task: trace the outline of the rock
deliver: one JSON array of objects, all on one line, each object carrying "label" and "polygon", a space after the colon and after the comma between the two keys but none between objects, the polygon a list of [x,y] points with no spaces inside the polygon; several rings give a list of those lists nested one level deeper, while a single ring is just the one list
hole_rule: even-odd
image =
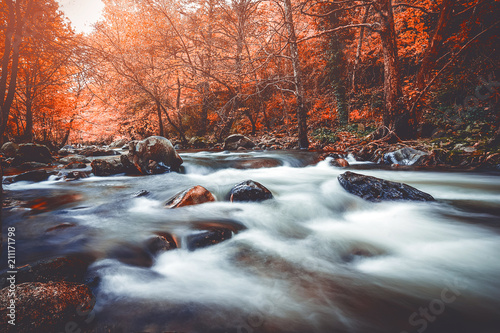
[{"label": "rock", "polygon": [[84,156],[80,155],[72,155],[74,156],[70,156],[62,158],[58,160],[58,163],[64,164],[77,163],[91,163],[91,161]]},{"label": "rock", "polygon": [[202,248],[220,243],[231,238],[232,236],[232,232],[230,229],[222,228],[214,228],[214,229],[201,232],[187,236],[186,241],[188,250],[192,251],[196,249]]},{"label": "rock", "polygon": [[175,195],[175,196],[168,200],[166,204],[166,208],[177,208],[205,203],[208,202],[212,202],[216,201],[216,200],[212,193],[203,187],[201,186],[195,186],[188,189]]},{"label": "rock", "polygon": [[122,173],[126,172],[126,168],[123,165],[120,159],[98,159],[91,162],[92,171],[95,176],[108,176]]},{"label": "rock", "polygon": [[238,184],[233,187],[229,194],[229,200],[232,202],[259,202],[274,198],[273,197],[272,193],[265,187],[261,184],[257,182],[250,180],[246,181]]},{"label": "rock", "polygon": [[32,170],[34,171],[29,171],[16,176],[13,179],[14,182],[25,181],[39,182],[44,181],[48,179],[50,175],[46,170]]},{"label": "rock", "polygon": [[189,145],[193,147],[194,148],[206,148],[207,146],[207,144],[204,138],[202,137],[195,137],[197,136],[193,137],[189,140]]},{"label": "rock", "polygon": [[350,166],[349,162],[343,158],[338,158],[330,161],[330,165],[335,166],[333,167],[338,167],[345,168]]},{"label": "rock", "polygon": [[384,154],[384,162],[387,164],[396,164],[408,166],[413,165],[420,165],[428,154],[424,152],[411,148],[403,148],[396,151]]},{"label": "rock", "polygon": [[122,155],[122,163],[127,169],[134,168],[141,174],[155,174],[173,171],[179,171],[179,167],[183,162],[181,157],[177,153],[169,140],[163,137],[153,136],[141,141],[133,141],[129,143],[129,151],[128,155]]},{"label": "rock", "polygon": [[428,194],[405,184],[390,181],[370,176],[354,173],[348,171],[338,177],[338,181],[345,190],[366,200],[374,202],[402,200],[423,201],[434,201],[434,198]]},{"label": "rock", "polygon": [[133,197],[144,197],[149,195],[150,193],[149,191],[145,190],[141,190],[139,191],[135,193],[134,193]]},{"label": "rock", "polygon": [[224,150],[237,150],[241,147],[249,149],[255,147],[255,143],[254,143],[247,137],[243,135],[239,134],[234,134],[232,135],[231,135],[225,139],[224,144],[222,148]]},{"label": "rock", "polygon": [[107,156],[120,155],[119,153],[113,150],[96,147],[89,147],[82,149],[80,152],[81,155],[89,157],[90,156]]},{"label": "rock", "polygon": [[[16,283],[35,282],[58,282],[62,281],[69,282],[75,282],[79,283],[83,282],[84,276],[89,266],[95,259],[92,255],[75,254],[48,260],[43,260],[17,268]],[[8,286],[9,273],[0,274],[0,289]]]},{"label": "rock", "polygon": [[53,163],[53,159],[50,150],[46,147],[47,146],[29,143],[27,144],[20,144],[16,155],[12,163],[13,166],[17,166],[22,164],[26,162],[37,162],[47,164]]},{"label": "rock", "polygon": [[108,146],[110,147],[108,148],[120,148],[127,144],[129,140],[128,140],[124,138],[116,140]]},{"label": "rock", "polygon": [[81,179],[86,178],[87,178],[90,176],[90,172],[88,171],[71,171],[64,175],[64,179],[68,181],[72,181]]},{"label": "rock", "polygon": [[0,149],[0,152],[4,154],[5,157],[15,157],[19,147],[16,143],[10,142],[6,142],[5,145],[4,143]]},{"label": "rock", "polygon": [[172,250],[177,248],[177,244],[171,234],[165,233],[159,233],[155,236],[154,236],[147,240],[146,247],[151,254],[156,255],[162,252]]},{"label": "rock", "polygon": [[70,155],[71,154],[75,154],[75,148],[73,146],[69,145],[65,145],[65,146],[58,150],[58,154],[62,156]]},{"label": "rock", "polygon": [[47,232],[52,232],[60,230],[64,230],[70,228],[75,227],[76,225],[72,223],[65,222],[57,225],[53,227],[48,228],[46,231]]},{"label": "rock", "polygon": [[48,164],[37,162],[25,162],[17,167],[17,169],[22,170],[29,170],[43,168],[48,167]]},{"label": "rock", "polygon": [[[0,291],[0,315],[4,323],[1,330],[3,332],[61,332],[68,328],[68,323],[74,323],[73,329],[83,323],[87,318],[86,314],[90,313],[95,303],[95,299],[89,287],[75,283],[61,282],[42,283],[38,282],[31,282],[17,285],[14,299],[11,297],[9,287],[5,288]],[[12,303],[10,302],[15,302],[15,326],[11,325],[7,325],[6,321],[11,319],[8,315],[13,312],[6,307]]]},{"label": "rock", "polygon": [[80,169],[85,168],[88,166],[84,163],[76,162],[72,162],[67,165],[66,165],[65,169],[69,170],[76,169]]}]

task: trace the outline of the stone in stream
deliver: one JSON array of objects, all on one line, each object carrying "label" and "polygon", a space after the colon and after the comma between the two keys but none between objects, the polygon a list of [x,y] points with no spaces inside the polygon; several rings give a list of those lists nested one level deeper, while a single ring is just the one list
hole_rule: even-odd
[{"label": "stone in stream", "polygon": [[175,240],[171,234],[162,232],[158,232],[157,235],[150,238],[146,241],[146,247],[149,252],[154,255],[171,250],[175,249],[177,248],[177,244]]},{"label": "stone in stream", "polygon": [[92,161],[91,165],[93,174],[96,176],[108,176],[126,172],[126,169],[119,158],[115,158],[113,159],[99,159]]},{"label": "stone in stream", "polygon": [[350,166],[349,162],[343,158],[338,158],[330,161],[330,165],[334,166],[335,167],[345,168]]},{"label": "stone in stream", "polygon": [[387,201],[405,200],[418,201],[435,201],[435,199],[430,195],[404,183],[393,182],[378,178],[355,173],[348,171],[338,177],[338,181],[344,189],[350,193],[358,196],[368,201],[376,202]]},{"label": "stone in stream", "polygon": [[0,149],[0,153],[1,151],[3,153],[5,157],[15,157],[19,147],[16,143],[10,142],[6,142],[5,145],[4,143]]},{"label": "stone in stream", "polygon": [[243,135],[239,134],[233,134],[226,138],[222,149],[225,150],[237,150],[240,148],[244,148],[249,149],[255,147],[255,143],[253,142],[247,137]]},{"label": "stone in stream", "polygon": [[119,153],[113,150],[109,149],[102,148],[91,146],[93,147],[87,147],[81,150],[80,153],[81,155],[89,157],[90,156],[108,156],[119,155]]},{"label": "stone in stream", "polygon": [[60,159],[59,158],[58,163],[64,164],[79,163],[91,163],[91,161],[84,156],[82,155],[71,155],[73,156],[68,156]]},{"label": "stone in stream", "polygon": [[205,203],[208,202],[212,202],[216,201],[216,200],[212,193],[203,187],[201,186],[195,186],[177,194],[166,202],[166,208],[177,208]]},{"label": "stone in stream", "polygon": [[232,202],[259,202],[274,198],[273,197],[272,193],[265,187],[261,184],[257,182],[251,180],[247,180],[234,186],[229,194],[229,200]]},{"label": "stone in stream", "polygon": [[396,151],[384,154],[384,162],[387,164],[396,164],[406,166],[417,165],[415,166],[421,165],[425,158],[428,154],[422,151],[417,150],[412,148],[405,147]]},{"label": "stone in stream", "polygon": [[230,229],[224,228],[214,228],[211,230],[207,230],[203,231],[187,236],[186,241],[188,250],[193,251],[197,249],[202,248],[220,243],[231,238],[233,233]]},{"label": "stone in stream", "polygon": [[14,182],[25,181],[39,182],[44,181],[48,179],[50,175],[46,170],[34,170],[24,173],[20,174],[12,178]]},{"label": "stone in stream", "polygon": [[129,244],[122,244],[116,246],[109,251],[108,256],[110,258],[115,259],[125,264],[133,266],[144,267],[151,267],[153,263],[153,258],[150,252],[146,249],[140,246]]},{"label": "stone in stream", "polygon": [[180,165],[184,162],[178,154],[169,140],[163,137],[157,136],[153,136],[141,141],[133,141],[129,143],[129,154],[121,156],[121,161],[126,169],[133,169],[140,174],[155,174],[173,171],[179,171]]},{"label": "stone in stream", "polygon": [[127,144],[130,141],[122,137],[122,139],[115,140],[114,142],[109,145],[109,148],[120,148]]},{"label": "stone in stream", "polygon": [[[74,329],[84,325],[84,321],[88,318],[84,315],[90,313],[95,303],[95,299],[89,287],[84,285],[66,282],[52,282],[48,283],[34,282],[29,282],[16,285],[14,298],[9,287],[0,290],[0,315],[3,321],[2,325],[1,332],[63,332],[68,329],[68,324],[74,324],[71,332],[76,332]],[[13,301],[15,305],[15,313],[7,307],[11,305]],[[15,325],[7,324],[7,321],[14,319]]]}]

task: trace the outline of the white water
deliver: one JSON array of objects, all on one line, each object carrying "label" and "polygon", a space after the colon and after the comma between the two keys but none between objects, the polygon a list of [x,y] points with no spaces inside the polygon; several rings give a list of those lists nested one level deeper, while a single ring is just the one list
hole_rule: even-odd
[{"label": "white water", "polygon": [[[291,155],[252,153],[251,158],[274,158],[280,161],[280,167],[245,170],[226,168],[228,160],[249,157],[249,154],[197,153],[182,155],[186,162],[186,175],[172,174],[143,177],[93,177],[73,183],[14,184],[6,186],[9,191],[50,187],[82,193],[84,198],[79,209],[67,209],[62,213],[92,231],[87,248],[103,254],[103,259],[94,264],[93,271],[102,278],[97,291],[97,311],[99,320],[121,323],[127,331],[223,332],[415,332],[420,329],[429,332],[497,332],[500,318],[500,235],[499,231],[500,181],[499,176],[459,173],[365,170],[358,172],[408,184],[433,195],[437,203],[386,202],[371,203],[345,192],[335,178],[346,170],[330,167],[327,162],[300,168],[302,159]],[[172,232],[182,238],[196,229],[196,221],[233,221],[237,221],[248,228],[224,243],[191,252],[184,248],[166,252],[156,258],[151,268],[134,267],[106,257],[106,250],[118,244],[141,244],[156,231]],[[248,179],[263,183],[273,194],[275,199],[260,203],[230,203],[223,200],[233,185]],[[193,185],[202,185],[214,194],[218,202],[170,210],[161,207],[170,196]],[[150,197],[133,198],[132,193],[144,189],[151,191]],[[431,311],[427,319],[419,311],[427,308]]]}]

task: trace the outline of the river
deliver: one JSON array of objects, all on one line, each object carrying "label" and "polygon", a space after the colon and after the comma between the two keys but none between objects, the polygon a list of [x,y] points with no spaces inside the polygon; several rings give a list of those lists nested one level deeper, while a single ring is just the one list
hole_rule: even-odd
[{"label": "river", "polygon": [[[348,193],[338,184],[337,177],[346,170],[333,167],[326,161],[314,163],[315,153],[283,152],[183,152],[184,172],[150,176],[132,177],[125,176],[91,177],[71,182],[51,178],[41,183],[20,182],[4,185],[8,198],[21,202],[21,206],[4,210],[4,227],[16,226],[18,259],[25,263],[44,258],[72,253],[93,253],[99,258],[90,268],[89,274],[100,282],[93,287],[97,299],[94,322],[125,332],[464,332],[490,333],[500,332],[500,179],[499,174],[448,172],[380,170],[350,159],[357,172],[411,185],[434,196],[436,202],[394,202],[370,203]],[[165,252],[155,258],[151,267],[138,266],[117,258],[116,253],[132,253],[156,232],[171,232],[179,241],[181,248]],[[216,245],[191,251],[184,246],[186,238],[207,223],[233,227],[239,231],[231,239]],[[233,185],[248,179],[260,182],[273,193],[274,199],[259,203],[231,203],[225,200]],[[194,185],[204,186],[214,194],[218,202],[167,210],[163,206],[171,196]],[[256,163],[269,167],[255,169],[244,169]],[[47,231],[66,222],[70,227]],[[145,196],[136,196],[141,189],[150,192]]]}]

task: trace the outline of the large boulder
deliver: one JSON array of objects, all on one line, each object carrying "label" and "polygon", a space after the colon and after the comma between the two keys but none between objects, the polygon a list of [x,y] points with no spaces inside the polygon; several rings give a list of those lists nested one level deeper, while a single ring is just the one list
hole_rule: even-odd
[{"label": "large boulder", "polygon": [[255,143],[253,142],[247,137],[243,135],[239,134],[233,134],[226,138],[224,142],[223,149],[226,150],[237,150],[240,148],[250,149],[254,147],[255,147]]},{"label": "large boulder", "polygon": [[0,150],[0,152],[4,154],[5,157],[15,157],[19,147],[16,143],[10,142],[6,142],[8,143],[3,144]]},{"label": "large boulder", "polygon": [[[33,282],[28,283],[23,283],[15,286],[15,296],[12,297],[10,286],[5,288],[0,291],[0,315],[3,321],[1,332],[61,332],[67,329],[69,323],[73,325],[72,332],[77,327],[84,324],[95,303],[95,299],[89,287],[78,284],[66,282],[53,282],[49,283]],[[15,326],[6,323],[14,318]]]},{"label": "large boulder", "polygon": [[26,144],[20,144],[15,157],[12,162],[12,166],[17,166],[22,164],[26,162],[37,162],[41,163],[50,164],[53,160],[52,155],[50,151],[46,146],[37,144],[30,143]]},{"label": "large boulder", "polygon": [[257,182],[251,180],[247,180],[234,186],[229,194],[229,200],[232,202],[259,202],[274,198],[273,197],[272,193],[265,187],[261,184]]},{"label": "large boulder", "polygon": [[344,189],[350,193],[358,196],[368,201],[376,202],[387,201],[407,200],[418,201],[434,201],[435,199],[430,195],[406,184],[384,180],[379,178],[364,175],[351,172],[348,171],[338,177],[338,181]]},{"label": "large boulder", "polygon": [[417,150],[412,148],[405,147],[396,151],[384,154],[384,162],[387,164],[395,164],[407,166],[414,165],[420,165],[428,154],[422,151]]},{"label": "large boulder", "polygon": [[140,174],[155,174],[173,171],[179,171],[180,165],[184,162],[178,154],[169,140],[163,137],[157,136],[153,136],[141,141],[133,141],[129,143],[129,151],[128,155],[122,155],[122,162],[126,168],[134,167]]},{"label": "large boulder", "polygon": [[205,203],[207,202],[211,202],[215,201],[215,198],[211,192],[201,186],[195,186],[184,191],[177,194],[173,197],[167,201],[166,206],[168,208],[177,208]]}]

